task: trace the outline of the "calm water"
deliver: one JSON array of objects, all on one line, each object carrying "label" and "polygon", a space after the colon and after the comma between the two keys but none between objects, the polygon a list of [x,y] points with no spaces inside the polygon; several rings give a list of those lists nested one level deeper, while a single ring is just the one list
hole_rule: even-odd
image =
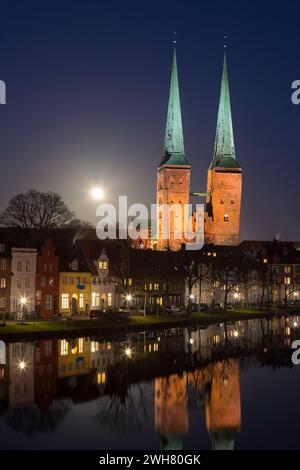
[{"label": "calm water", "polygon": [[108,338],[96,336],[1,344],[0,352],[0,449],[7,449],[176,449],[200,450],[213,448],[232,449],[299,449],[300,397],[300,367],[291,365],[291,342],[300,336],[300,317],[284,317],[271,320],[255,320],[210,326],[206,328],[182,328]]}]

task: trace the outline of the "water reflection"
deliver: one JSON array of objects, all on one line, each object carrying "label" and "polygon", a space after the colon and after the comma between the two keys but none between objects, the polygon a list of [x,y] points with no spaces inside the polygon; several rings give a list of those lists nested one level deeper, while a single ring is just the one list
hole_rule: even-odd
[{"label": "water reflection", "polygon": [[[271,320],[250,320],[246,322],[224,323],[201,328],[178,328],[153,332],[143,332],[108,339],[101,336],[70,338],[0,344],[0,397],[2,433],[20,432],[26,435],[56,435],[59,426],[71,415],[78,405],[89,405],[79,419],[88,426],[93,422],[105,430],[110,442],[130,433],[155,433],[162,449],[183,449],[188,435],[198,433],[192,418],[197,410],[201,412],[207,433],[210,438],[212,449],[234,449],[237,436],[244,430],[241,409],[240,371],[249,369],[256,364],[265,365],[275,368],[284,366],[291,367],[291,342],[299,336],[300,319],[296,317],[286,318],[282,317]],[[13,445],[18,448],[17,440]]]}]

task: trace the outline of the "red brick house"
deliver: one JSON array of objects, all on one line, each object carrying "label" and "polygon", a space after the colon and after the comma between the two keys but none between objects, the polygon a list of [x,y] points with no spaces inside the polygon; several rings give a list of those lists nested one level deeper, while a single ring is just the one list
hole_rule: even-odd
[{"label": "red brick house", "polygon": [[56,254],[55,247],[51,239],[46,239],[44,245],[40,248],[37,260],[36,293],[36,308],[41,317],[48,318],[54,315],[58,314],[59,288],[59,258]]}]

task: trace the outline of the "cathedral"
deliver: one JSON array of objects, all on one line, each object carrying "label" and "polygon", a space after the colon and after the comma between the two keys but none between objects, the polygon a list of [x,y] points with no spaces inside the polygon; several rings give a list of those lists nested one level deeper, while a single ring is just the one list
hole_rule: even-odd
[{"label": "cathedral", "polygon": [[[204,221],[204,239],[206,244],[225,245],[237,245],[239,241],[242,185],[242,169],[236,158],[233,131],[228,77],[226,55],[224,57],[214,150],[212,159],[208,168],[206,193],[191,193],[190,186],[191,165],[185,154],[177,63],[176,50],[174,46],[172,70],[165,135],[163,155],[157,170],[157,202],[156,238],[153,242],[153,247],[159,250],[179,250],[186,241],[184,226],[187,222],[184,216],[184,205],[191,203],[190,196],[202,196],[205,202]],[[164,224],[169,227],[168,237],[164,229]],[[179,213],[170,207],[182,208]],[[178,231],[181,227],[182,237],[178,237]],[[166,207],[171,209],[165,212]]]}]

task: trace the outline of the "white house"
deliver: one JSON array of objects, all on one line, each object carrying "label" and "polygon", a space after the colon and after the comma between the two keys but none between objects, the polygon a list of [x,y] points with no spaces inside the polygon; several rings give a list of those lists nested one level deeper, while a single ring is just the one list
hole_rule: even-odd
[{"label": "white house", "polygon": [[28,248],[12,248],[11,273],[12,271],[11,286],[11,313],[16,314],[26,313],[31,313],[35,311],[35,290],[36,272],[37,250]]}]

